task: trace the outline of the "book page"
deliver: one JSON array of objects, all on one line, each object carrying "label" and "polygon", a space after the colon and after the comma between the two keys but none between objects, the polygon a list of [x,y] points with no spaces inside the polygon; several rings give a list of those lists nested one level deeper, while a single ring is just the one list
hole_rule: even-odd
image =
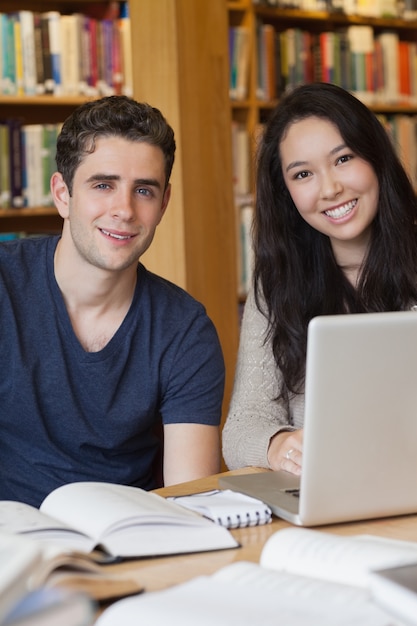
[{"label": "book page", "polygon": [[64,485],[48,495],[41,506],[41,510],[68,523],[93,538],[96,546],[101,545],[110,554],[125,557],[156,556],[164,554],[175,554],[238,547],[238,543],[227,529],[216,524],[196,513],[186,509],[153,493],[133,487],[106,483],[88,482],[81,482]]},{"label": "book page", "polygon": [[66,524],[40,512],[37,508],[22,502],[5,500],[0,502],[0,529],[4,531],[15,533],[27,533],[39,531],[52,528],[59,528],[64,529],[69,527]]},{"label": "book page", "polygon": [[17,501],[0,501],[0,530],[15,534],[24,534],[45,544],[47,550],[49,546],[54,546],[57,541],[63,550],[65,546],[69,549],[91,550],[93,546],[91,540],[69,526],[63,522],[40,511],[36,507]]},{"label": "book page", "polygon": [[155,524],[162,521],[175,520],[185,525],[196,526],[205,526],[210,523],[202,517],[175,504],[166,500],[160,496],[135,487],[97,482],[80,482],[67,484],[60,487],[47,496],[41,505],[40,510],[60,520],[94,538],[98,541],[103,537],[106,531],[115,530],[121,522],[124,526],[136,524]]},{"label": "book page", "polygon": [[[314,593],[298,596],[294,586],[293,593],[287,593],[285,586],[285,574],[271,573],[277,580],[272,585],[267,572],[265,577],[261,567],[257,565],[242,562],[230,566],[210,577],[198,577],[188,582],[163,591],[147,593],[117,602],[103,612],[96,622],[96,626],[137,626],[139,617],[141,623],[156,624],[168,623],[172,626],[230,626],[235,623],[241,626],[251,626],[263,624],[282,624],[286,626],[386,626],[394,626],[392,619],[362,596],[351,603],[352,591],[347,595],[345,601],[334,602],[331,596],[333,589],[332,585],[322,583],[324,592],[320,595]],[[246,565],[250,566],[244,575],[243,573]]]},{"label": "book page", "polygon": [[276,532],[266,543],[263,549],[260,562],[263,566],[275,570],[281,570],[300,575],[362,587],[369,587],[371,570],[417,561],[417,544],[392,540],[371,536],[352,536],[346,537],[304,528],[288,528]]}]

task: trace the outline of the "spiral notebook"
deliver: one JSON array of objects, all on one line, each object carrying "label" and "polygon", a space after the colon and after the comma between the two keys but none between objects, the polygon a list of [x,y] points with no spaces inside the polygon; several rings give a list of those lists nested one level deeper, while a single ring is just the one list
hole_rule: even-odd
[{"label": "spiral notebook", "polygon": [[186,508],[193,510],[210,519],[216,523],[230,529],[267,524],[272,520],[272,512],[268,505],[267,505],[260,500],[234,491],[227,489],[225,490],[216,490],[184,496],[171,497],[167,498]]}]

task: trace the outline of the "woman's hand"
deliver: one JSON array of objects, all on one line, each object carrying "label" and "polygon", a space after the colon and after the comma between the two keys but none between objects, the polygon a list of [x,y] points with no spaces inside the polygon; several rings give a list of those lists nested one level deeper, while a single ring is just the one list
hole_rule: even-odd
[{"label": "woman's hand", "polygon": [[301,475],[302,458],[303,429],[295,431],[287,431],[279,432],[271,438],[268,450],[268,462],[272,470],[283,470],[297,475]]}]

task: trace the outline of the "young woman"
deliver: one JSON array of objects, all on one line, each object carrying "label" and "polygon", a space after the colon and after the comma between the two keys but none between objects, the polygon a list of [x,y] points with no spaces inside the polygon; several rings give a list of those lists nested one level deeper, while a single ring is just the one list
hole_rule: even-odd
[{"label": "young woman", "polygon": [[317,83],[298,87],[286,96],[274,111],[266,127],[258,157],[254,231],[255,265],[253,290],[248,296],[243,319],[234,390],[228,417],[223,432],[223,454],[229,469],[252,465],[284,470],[297,474],[301,474],[306,344],[308,322],[317,315],[403,310],[411,308],[417,301],[417,205],[414,191],[387,133],[373,113],[350,93],[332,84]]}]

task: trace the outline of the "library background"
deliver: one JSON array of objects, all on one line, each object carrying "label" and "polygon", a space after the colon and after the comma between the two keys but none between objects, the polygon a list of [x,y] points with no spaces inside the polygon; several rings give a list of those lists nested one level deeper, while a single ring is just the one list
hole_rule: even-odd
[{"label": "library background", "polygon": [[147,267],[185,288],[205,305],[217,328],[223,348],[227,370],[224,414],[230,399],[239,332],[239,310],[245,298],[251,274],[250,226],[253,214],[253,158],[262,127],[282,93],[296,84],[320,80],[338,84],[354,92],[380,116],[417,188],[417,0],[131,0],[124,2],[81,0],[0,0],[0,239],[60,231],[61,220],[51,202],[48,179],[54,168],[54,147],[60,124],[75,107],[87,99],[120,92],[160,108],[175,130],[178,149],[172,178],[173,194],[168,211],[144,260]]}]

